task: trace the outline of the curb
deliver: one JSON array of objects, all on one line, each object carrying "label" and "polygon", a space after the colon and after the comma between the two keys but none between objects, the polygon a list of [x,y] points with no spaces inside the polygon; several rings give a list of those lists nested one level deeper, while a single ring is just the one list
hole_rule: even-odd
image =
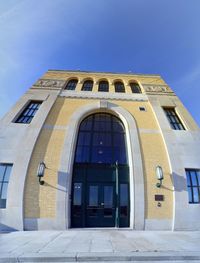
[{"label": "curb", "polygon": [[176,261],[187,261],[185,262],[196,260],[200,260],[200,252],[176,252],[140,252],[120,253],[116,252],[116,253],[76,253],[58,253],[60,254],[52,253],[29,253],[18,255],[6,254],[0,255],[0,262],[4,263],[23,262],[91,262],[104,261],[113,262],[120,261],[124,262],[129,261]]}]

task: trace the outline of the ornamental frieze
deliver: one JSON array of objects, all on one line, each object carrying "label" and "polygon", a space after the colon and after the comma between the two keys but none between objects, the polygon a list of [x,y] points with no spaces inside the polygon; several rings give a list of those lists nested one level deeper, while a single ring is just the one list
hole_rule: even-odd
[{"label": "ornamental frieze", "polygon": [[157,86],[143,85],[144,88],[146,92],[172,92],[170,88],[167,86]]},{"label": "ornamental frieze", "polygon": [[41,79],[37,81],[34,85],[34,86],[45,87],[61,88],[65,83],[65,81],[63,80],[53,80]]}]

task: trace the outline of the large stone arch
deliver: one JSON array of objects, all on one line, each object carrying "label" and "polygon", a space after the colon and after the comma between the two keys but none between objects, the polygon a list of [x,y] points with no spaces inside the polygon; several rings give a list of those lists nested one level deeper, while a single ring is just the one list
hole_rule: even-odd
[{"label": "large stone arch", "polygon": [[77,136],[80,124],[83,119],[90,114],[97,112],[108,112],[120,118],[125,127],[130,171],[130,228],[138,230],[144,230],[144,208],[145,204],[144,195],[144,181],[142,160],[140,148],[140,145],[136,123],[132,115],[126,110],[116,104],[105,101],[99,101],[94,103],[90,103],[77,109],[71,117],[66,133],[65,141],[61,155],[60,168],[59,167],[58,178],[57,205],[56,218],[56,228],[63,229],[70,228],[71,210],[71,186],[75,151]]}]

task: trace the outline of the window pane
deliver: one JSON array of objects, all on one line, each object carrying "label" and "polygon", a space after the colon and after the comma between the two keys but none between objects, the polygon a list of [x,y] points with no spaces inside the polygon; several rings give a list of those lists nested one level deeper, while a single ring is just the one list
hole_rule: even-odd
[{"label": "window pane", "polygon": [[93,81],[85,81],[82,88],[83,91],[91,91],[93,86]]},{"label": "window pane", "polygon": [[98,206],[98,186],[89,186],[89,206]]},{"label": "window pane", "polygon": [[120,215],[121,217],[125,217],[128,216],[128,184],[120,184]]},{"label": "window pane", "polygon": [[191,178],[192,184],[193,186],[197,186],[198,185],[197,182],[196,172],[194,171],[190,171]]},{"label": "window pane", "polygon": [[125,137],[123,133],[115,133],[113,137],[113,145],[116,146],[124,146],[125,144],[125,138],[123,137]]},{"label": "window pane", "polygon": [[66,88],[68,90],[75,90],[76,86],[78,81],[76,80],[70,80],[67,85]]},{"label": "window pane", "polygon": [[76,152],[76,157],[75,161],[78,162],[84,163],[85,162],[89,162],[89,147],[85,146],[78,146]]},{"label": "window pane", "polygon": [[104,186],[104,208],[112,208],[113,204],[113,186]]},{"label": "window pane", "polygon": [[192,185],[191,184],[190,176],[190,172],[188,171],[186,171],[187,183],[188,186]]},{"label": "window pane", "polygon": [[3,183],[2,191],[1,195],[1,199],[6,199],[7,197],[7,191],[8,183]]},{"label": "window pane", "polygon": [[97,131],[111,131],[111,122],[96,121],[94,124],[94,130]]},{"label": "window pane", "polygon": [[3,181],[3,179],[5,171],[6,166],[2,165],[0,165],[0,181]]},{"label": "window pane", "polygon": [[123,132],[124,130],[123,124],[118,121],[119,122],[113,122],[113,130],[116,132]]},{"label": "window pane", "polygon": [[135,83],[131,83],[130,85],[131,87],[132,93],[141,93],[139,85]]},{"label": "window pane", "polygon": [[74,183],[74,192],[73,201],[73,205],[81,205],[82,201],[81,202],[82,198],[82,184],[80,183]]},{"label": "window pane", "polygon": [[91,118],[86,120],[85,120],[81,123],[80,130],[83,131],[90,131],[92,128],[92,119]]},{"label": "window pane", "polygon": [[96,146],[111,146],[111,134],[107,133],[97,133],[95,132],[93,136],[93,145]]},{"label": "window pane", "polygon": [[7,165],[6,169],[5,178],[4,176],[4,181],[7,181],[8,183],[9,180],[12,167],[12,165]]},{"label": "window pane", "polygon": [[101,81],[99,84],[98,92],[99,91],[107,92],[109,90],[109,86],[107,81]]},{"label": "window pane", "polygon": [[86,145],[88,146],[90,144],[90,140],[91,134],[88,132],[81,132],[79,133],[78,144],[79,146]]},{"label": "window pane", "polygon": [[193,187],[193,198],[195,203],[198,203],[199,201],[199,195],[198,188],[197,187]]},{"label": "window pane", "polygon": [[101,146],[97,147],[95,145],[92,149],[92,155],[91,162],[94,163],[112,163],[112,148],[110,147],[99,147]]},{"label": "window pane", "polygon": [[192,188],[190,187],[188,187],[188,191],[189,201],[191,204],[193,202],[192,197]]},{"label": "window pane", "polygon": [[126,152],[124,147],[122,146],[120,147],[114,147],[114,158],[113,163],[116,163],[117,160],[118,164],[127,164]]},{"label": "window pane", "polygon": [[125,89],[123,83],[119,82],[116,82],[115,85],[115,92],[120,92],[124,93],[125,91]]}]

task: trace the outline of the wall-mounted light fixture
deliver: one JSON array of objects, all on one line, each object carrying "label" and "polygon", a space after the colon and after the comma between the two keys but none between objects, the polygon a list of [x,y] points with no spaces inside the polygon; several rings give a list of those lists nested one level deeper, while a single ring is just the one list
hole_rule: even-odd
[{"label": "wall-mounted light fixture", "polygon": [[44,184],[44,181],[40,179],[43,177],[44,177],[44,171],[46,167],[45,163],[44,162],[40,162],[38,166],[37,175],[37,176],[39,179],[39,184],[42,185]]},{"label": "wall-mounted light fixture", "polygon": [[164,179],[163,171],[161,166],[157,166],[156,169],[156,177],[159,181],[160,182],[156,184],[156,187],[160,188],[162,184],[162,180]]}]

